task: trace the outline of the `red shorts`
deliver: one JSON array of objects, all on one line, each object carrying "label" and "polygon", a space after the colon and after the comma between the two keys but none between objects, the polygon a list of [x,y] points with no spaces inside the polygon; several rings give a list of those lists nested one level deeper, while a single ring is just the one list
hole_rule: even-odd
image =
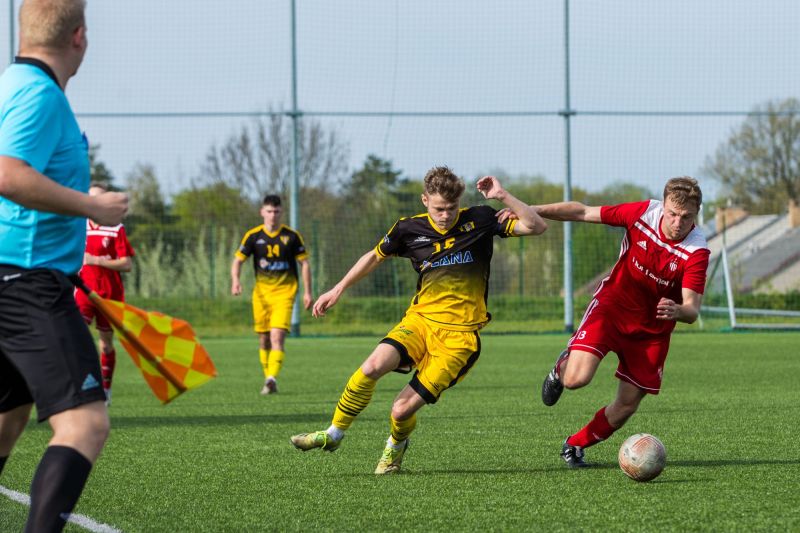
[{"label": "red shorts", "polygon": [[617,354],[619,362],[616,372],[616,377],[633,385],[650,394],[658,394],[661,387],[663,369],[669,347],[670,335],[646,335],[622,334],[615,320],[619,315],[619,311],[592,299],[574,336],[570,339],[568,346],[570,350],[578,350],[590,352],[602,360],[610,350]]},{"label": "red shorts", "polygon": [[[82,317],[87,325],[91,324],[94,319],[97,331],[112,331],[112,327],[103,314],[98,311],[96,307],[84,292],[76,288],[74,294],[76,303]],[[124,301],[124,288],[106,288],[104,291],[97,290],[98,294],[105,298],[118,301]]]}]

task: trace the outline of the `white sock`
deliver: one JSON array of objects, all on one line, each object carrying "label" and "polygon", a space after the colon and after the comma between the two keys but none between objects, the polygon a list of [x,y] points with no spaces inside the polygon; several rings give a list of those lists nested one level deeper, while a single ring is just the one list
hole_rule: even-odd
[{"label": "white sock", "polygon": [[326,431],[326,432],[334,441],[338,441],[342,439],[344,435],[344,430],[339,428],[332,424]]},{"label": "white sock", "polygon": [[405,442],[405,440],[404,440],[400,442],[395,442],[395,439],[390,435],[388,439],[387,440],[387,446],[394,448],[392,449],[398,450],[402,448]]}]

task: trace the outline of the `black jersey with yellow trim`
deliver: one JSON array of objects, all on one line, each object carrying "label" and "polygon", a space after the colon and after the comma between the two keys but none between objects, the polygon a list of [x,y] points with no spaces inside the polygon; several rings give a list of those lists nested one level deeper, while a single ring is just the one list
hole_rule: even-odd
[{"label": "black jersey with yellow trim", "polygon": [[247,231],[234,255],[243,262],[252,255],[255,274],[257,282],[273,285],[292,286],[296,288],[298,281],[297,261],[307,259],[308,255],[301,234],[285,225],[281,225],[275,232],[268,232],[263,224]]},{"label": "black jersey with yellow trim", "polygon": [[487,311],[488,288],[494,236],[507,237],[512,236],[516,220],[511,220],[501,223],[497,221],[496,210],[489,206],[476,206],[461,209],[452,227],[445,231],[438,228],[426,213],[398,220],[375,248],[375,253],[382,258],[394,255],[410,259],[413,267],[419,274],[416,293],[408,310],[417,313],[445,329],[467,331],[477,329],[486,324],[490,318]]}]

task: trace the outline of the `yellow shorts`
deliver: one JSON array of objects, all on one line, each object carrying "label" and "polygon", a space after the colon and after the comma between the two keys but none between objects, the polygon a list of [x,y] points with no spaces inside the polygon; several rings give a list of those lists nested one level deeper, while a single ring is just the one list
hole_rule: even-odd
[{"label": "yellow shorts", "polygon": [[266,333],[274,328],[283,329],[289,331],[293,306],[296,293],[282,293],[276,294],[274,288],[265,285],[256,283],[252,295],[252,300],[254,323],[254,330],[258,333]]},{"label": "yellow shorts", "polygon": [[401,353],[401,366],[412,364],[417,370],[409,385],[429,403],[435,403],[443,391],[453,386],[465,377],[480,356],[480,339],[478,331],[453,331],[436,327],[416,313],[408,313],[398,325],[393,328],[381,342],[392,345]]}]

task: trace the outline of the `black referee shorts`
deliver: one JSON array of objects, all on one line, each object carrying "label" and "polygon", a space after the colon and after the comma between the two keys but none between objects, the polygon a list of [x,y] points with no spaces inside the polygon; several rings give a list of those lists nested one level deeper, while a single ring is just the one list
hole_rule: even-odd
[{"label": "black referee shorts", "polygon": [[80,405],[104,399],[98,353],[92,337],[77,308],[73,294],[74,288],[66,275],[57,270],[43,269],[28,270],[0,264],[0,412],[5,412],[34,401],[40,423],[53,415]]}]

